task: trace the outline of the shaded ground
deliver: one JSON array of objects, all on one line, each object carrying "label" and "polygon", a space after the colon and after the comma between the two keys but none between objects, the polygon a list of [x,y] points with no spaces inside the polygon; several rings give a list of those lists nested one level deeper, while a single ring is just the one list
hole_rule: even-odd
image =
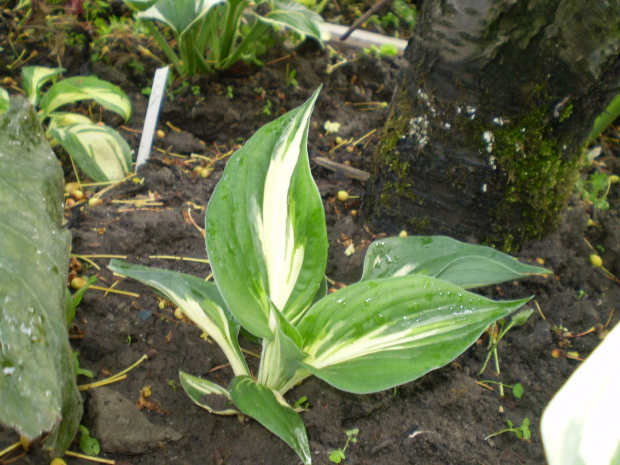
[{"label": "shaded ground", "polygon": [[[303,415],[315,464],[329,464],[329,452],[345,444],[344,429],[359,428],[358,443],[348,446],[346,464],[543,464],[544,460],[538,427],[543,407],[580,362],[551,356],[553,349],[573,350],[585,358],[599,342],[601,333],[567,339],[557,327],[579,334],[596,325],[614,327],[620,316],[612,311],[620,298],[620,287],[590,265],[588,258],[595,246],[609,271],[620,275],[620,225],[617,187],[610,192],[610,211],[594,211],[576,197],[557,232],[545,240],[525,245],[519,257],[528,263],[541,259],[556,275],[485,289],[484,294],[497,299],[535,295],[534,313],[525,326],[511,330],[499,346],[501,377],[489,368],[481,378],[476,375],[487,353],[482,339],[452,364],[397,389],[363,397],[341,392],[314,378],[290,391],[290,402],[306,395],[310,410]],[[327,73],[329,66],[342,59],[309,47],[286,59],[267,64],[259,73],[243,77],[211,76],[190,83],[201,88],[197,98],[189,86],[164,103],[160,123],[166,137],[157,139],[153,158],[139,173],[140,183],[127,182],[102,194],[103,204],[95,207],[80,205],[67,209],[67,221],[73,235],[73,253],[82,255],[103,254],[125,255],[130,262],[190,272],[202,277],[209,275],[208,264],[150,257],[157,255],[206,259],[204,241],[197,227],[203,224],[204,209],[225,165],[229,151],[268,121],[303,102],[320,83],[324,86],[314,114],[309,141],[310,158],[324,157],[368,171],[378,133],[368,134],[383,124],[387,111],[379,102],[389,102],[397,76],[397,60],[347,57],[349,61]],[[134,464],[299,464],[293,450],[254,421],[215,417],[195,406],[179,386],[178,370],[228,384],[232,375],[221,352],[190,323],[176,320],[170,307],[161,308],[153,292],[127,279],[115,288],[137,293],[137,297],[87,291],[76,317],[74,332],[84,336],[73,341],[82,367],[93,370],[99,379],[120,371],[148,353],[153,357],[131,372],[128,378],[102,391],[85,391],[85,425],[101,440],[102,456]],[[373,234],[351,216],[357,201],[343,203],[334,199],[341,188],[356,196],[364,192],[364,183],[325,169],[312,160],[312,170],[325,203],[330,244],[329,278],[349,284],[360,276],[363,256]],[[120,131],[137,151],[147,100],[140,92],[152,74],[137,74],[96,63],[93,73],[122,86],[134,103],[134,114]],[[484,442],[484,437],[505,427],[507,418],[519,425],[525,417],[531,420],[532,439],[528,443],[509,433]],[[500,380],[508,384],[520,382],[526,391],[521,399],[491,391],[475,383],[481,379]],[[109,259],[93,258],[100,271],[82,262],[84,275],[97,275],[101,286],[117,280],[104,268]],[[155,410],[133,408],[145,386],[151,387]],[[286,84],[287,67],[297,70],[298,89]],[[341,123],[338,134],[325,135],[324,123],[328,120]],[[17,463],[48,463],[37,451]],[[0,431],[0,448],[15,440],[15,435]],[[197,165],[213,171],[205,178],[195,173]],[[349,257],[344,252],[351,240],[357,251]],[[618,173],[615,157],[604,161]],[[284,57],[288,52],[275,53],[266,62]],[[87,463],[77,459],[66,458],[69,464]],[[162,431],[141,423],[145,418]],[[192,152],[209,158],[188,158]],[[146,437],[136,437],[140,431],[148,431]],[[338,147],[337,136],[347,143]],[[597,224],[587,228],[589,217]],[[151,199],[152,205],[136,202]]]}]

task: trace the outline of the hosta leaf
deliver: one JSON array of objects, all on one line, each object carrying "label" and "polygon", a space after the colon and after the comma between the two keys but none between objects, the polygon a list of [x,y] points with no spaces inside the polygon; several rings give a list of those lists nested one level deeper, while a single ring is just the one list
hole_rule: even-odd
[{"label": "hosta leaf", "polygon": [[194,403],[212,413],[219,415],[236,415],[241,413],[233,407],[234,405],[228,390],[217,384],[188,374],[181,371],[179,373],[181,383],[184,390]]},{"label": "hosta leaf", "polygon": [[63,172],[46,140],[34,109],[22,98],[12,100],[10,109],[0,117],[0,250],[0,422],[32,440],[46,431],[53,431],[44,444],[57,455],[62,455],[73,439],[82,413],[81,399],[76,386],[65,318],[65,294],[71,236],[69,232],[61,227],[63,219]]},{"label": "hosta leaf", "polygon": [[78,113],[72,112],[54,112],[49,114],[50,122],[48,126],[48,130],[58,127],[63,127],[78,123],[85,124],[93,124],[92,120],[86,116]]},{"label": "hosta leaf", "polygon": [[221,348],[230,362],[235,374],[244,374],[249,373],[237,340],[239,329],[239,325],[227,309],[215,284],[203,280],[198,277],[178,272],[136,265],[117,259],[112,259],[108,268],[115,272],[132,278],[152,288],[155,292],[169,300],[182,310],[184,314],[211,337]]},{"label": "hosta leaf", "polygon": [[270,326],[275,327],[273,339],[263,340],[263,349],[258,378],[258,382],[279,392],[285,393],[300,381],[311,374],[299,363],[306,357],[301,350],[303,342],[297,329],[276,310],[272,309],[272,318],[276,322],[270,321]]},{"label": "hosta leaf", "polygon": [[39,66],[26,66],[22,68],[21,75],[22,85],[29,101],[31,103],[36,106],[38,104],[41,97],[41,88],[48,82],[56,78],[66,70],[63,68],[51,68]]},{"label": "hosta leaf", "polygon": [[131,172],[131,166],[132,156],[130,147],[127,143],[116,131],[109,127],[85,123],[79,123],[64,127],[57,127],[50,130],[51,134],[73,158],[78,167],[94,180],[98,182],[118,181]]},{"label": "hosta leaf", "polygon": [[375,241],[370,246],[365,257],[362,281],[388,277],[418,274],[432,276],[458,285],[465,288],[470,288],[499,283],[532,275],[551,274],[550,270],[521,263],[510,256],[488,247],[464,243],[444,236],[411,236],[402,238],[396,237]]},{"label": "hosta leaf", "polygon": [[222,177],[211,198],[206,215],[206,245],[214,278],[229,309],[246,329],[255,335],[264,338],[272,338],[274,329],[269,323],[270,305],[275,306],[292,324],[296,324],[310,305],[322,281],[327,257],[326,229],[321,198],[310,172],[306,145],[309,120],[318,90],[305,104],[263,127],[239,150],[230,159]]},{"label": "hosta leaf", "polygon": [[42,98],[39,105],[46,115],[47,115],[63,105],[89,99],[93,100],[103,107],[118,114],[127,121],[131,115],[131,102],[125,93],[117,86],[109,82],[101,80],[94,76],[77,76],[71,78],[65,79],[54,84],[45,94]]},{"label": "hosta leaf", "polygon": [[266,386],[257,383],[248,376],[240,376],[234,378],[230,384],[229,391],[236,406],[245,414],[255,419],[270,431],[286,442],[298,455],[304,464],[311,464],[311,458],[306,430],[302,420],[293,408],[289,406],[281,395]]},{"label": "hosta leaf", "polygon": [[426,276],[415,275],[359,282],[331,294],[311,308],[297,327],[305,342],[303,350],[308,356],[303,363],[313,374],[342,390],[358,393],[375,392],[408,382],[450,362],[468,348],[493,321],[506,316],[520,307],[529,299],[504,302],[496,302],[466,291],[450,283]]},{"label": "hosta leaf", "polygon": [[142,20],[148,20],[161,22],[170,28],[178,39],[185,34],[194,26],[203,19],[212,8],[221,3],[225,3],[225,0],[159,0],[149,8],[137,14],[137,17]]},{"label": "hosta leaf", "polygon": [[157,2],[157,0],[123,0],[124,3],[131,9],[135,11],[143,11],[147,9]]},{"label": "hosta leaf", "polygon": [[265,16],[256,15],[256,20],[266,23],[290,29],[304,36],[314,38],[322,44],[322,37],[320,25],[323,21],[321,16],[294,1],[276,1],[274,4],[274,9]]}]

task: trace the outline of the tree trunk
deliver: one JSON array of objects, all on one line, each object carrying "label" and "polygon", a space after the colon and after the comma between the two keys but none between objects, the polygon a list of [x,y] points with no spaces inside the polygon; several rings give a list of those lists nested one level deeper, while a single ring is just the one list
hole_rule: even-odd
[{"label": "tree trunk", "polygon": [[406,55],[409,65],[391,103],[391,112],[375,156],[375,167],[364,201],[365,217],[376,229],[390,234],[402,229],[418,234],[439,234],[497,244],[508,250],[518,247],[524,240],[540,238],[554,229],[571,192],[584,156],[584,143],[595,118],[620,89],[620,0],[424,0],[419,16],[415,36],[410,39]]}]

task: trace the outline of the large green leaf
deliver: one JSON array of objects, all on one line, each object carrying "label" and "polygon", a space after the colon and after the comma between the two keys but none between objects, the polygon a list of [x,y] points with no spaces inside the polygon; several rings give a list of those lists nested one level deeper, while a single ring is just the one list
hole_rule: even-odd
[{"label": "large green leaf", "polygon": [[53,431],[45,444],[56,455],[62,455],[74,436],[82,414],[81,398],[77,390],[65,321],[65,294],[71,237],[69,232],[61,227],[63,219],[63,173],[44,136],[33,108],[24,99],[13,99],[9,110],[0,117],[0,250],[0,423],[33,440],[43,432]]},{"label": "large green leaf", "polygon": [[367,252],[364,263],[362,281],[416,274],[431,276],[453,283],[465,288],[471,288],[519,279],[529,275],[551,274],[550,270],[521,263],[512,257],[489,247],[463,243],[451,238],[442,236],[412,236],[403,238],[396,237],[379,240],[372,243]]},{"label": "large green leaf", "polygon": [[181,371],[179,373],[181,383],[183,388],[189,397],[199,406],[214,414],[223,415],[236,415],[241,412],[231,407],[233,403],[232,399],[228,390],[213,382],[187,374]]},{"label": "large green leaf", "polygon": [[492,322],[513,312],[530,299],[504,302],[496,302],[466,291],[450,283],[427,276],[414,275],[359,282],[328,296],[310,309],[297,328],[304,340],[303,350],[308,356],[303,363],[313,374],[340,389],[356,393],[372,393],[411,381],[450,362],[468,348]]},{"label": "large green leaf", "polygon": [[225,3],[225,0],[159,0],[149,8],[137,14],[137,17],[142,20],[158,21],[169,27],[178,39],[184,35],[206,16],[213,7],[221,3]]},{"label": "large green leaf", "polygon": [[310,173],[307,150],[307,134],[310,117],[318,91],[305,104],[263,127],[239,150],[230,159],[208,205],[206,216],[206,245],[214,278],[229,309],[246,329],[255,335],[264,338],[272,338],[275,326],[268,321],[272,304],[294,325],[302,317],[312,301],[322,281],[327,257],[327,241],[323,207],[320,195]]},{"label": "large green leaf", "polygon": [[195,276],[168,270],[147,267],[133,264],[117,259],[112,259],[108,268],[115,272],[132,278],[152,288],[155,292],[169,300],[181,309],[185,315],[210,336],[221,348],[230,362],[235,374],[250,374],[238,343],[239,325],[227,309],[215,284],[203,280]]},{"label": "large green leaf", "polygon": [[118,114],[127,121],[131,115],[131,102],[125,93],[117,86],[109,82],[101,80],[94,76],[78,76],[65,79],[54,84],[45,94],[42,98],[39,105],[46,116],[58,108],[64,105],[84,100],[92,99],[103,107]]},{"label": "large green leaf", "polygon": [[56,78],[66,70],[63,68],[51,68],[40,66],[24,66],[21,71],[22,86],[30,103],[36,106],[38,104],[41,97],[41,88],[48,82]]},{"label": "large green leaf", "polygon": [[115,130],[107,126],[102,126],[89,123],[77,123],[67,126],[52,128],[50,132],[66,151],[70,153],[78,167],[96,182],[104,182],[117,181],[125,177],[131,172],[132,154],[129,145]]},{"label": "large green leaf", "polygon": [[311,464],[311,458],[306,430],[302,420],[293,408],[289,406],[281,395],[267,387],[256,382],[248,376],[234,377],[230,384],[229,391],[236,406],[245,414],[255,419],[270,431],[286,442],[298,455],[304,464]]}]

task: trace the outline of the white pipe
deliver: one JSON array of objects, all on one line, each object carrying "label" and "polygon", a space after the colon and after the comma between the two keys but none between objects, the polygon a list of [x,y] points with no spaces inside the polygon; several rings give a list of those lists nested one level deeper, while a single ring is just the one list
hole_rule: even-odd
[{"label": "white pipe", "polygon": [[348,30],[347,26],[338,25],[325,22],[321,26],[322,32],[331,35],[330,42],[357,48],[366,48],[372,45],[379,47],[384,44],[390,44],[395,46],[399,50],[399,55],[403,54],[407,44],[407,40],[384,36],[380,34],[370,32],[358,29],[353,32],[345,41],[340,41],[340,37]]}]

